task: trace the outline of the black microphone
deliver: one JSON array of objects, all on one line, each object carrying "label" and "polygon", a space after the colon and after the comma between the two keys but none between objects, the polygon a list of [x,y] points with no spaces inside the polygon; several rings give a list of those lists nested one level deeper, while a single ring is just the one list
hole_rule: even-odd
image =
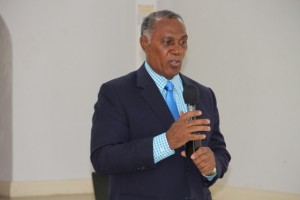
[{"label": "black microphone", "polygon": [[[188,111],[192,111],[196,110],[196,104],[199,100],[199,92],[197,88],[193,85],[186,85],[183,92],[183,96],[184,100],[187,105],[187,109]],[[186,144],[186,153],[187,157],[190,157],[192,154],[194,152],[199,148],[202,146],[201,140],[195,140],[193,141],[188,141]],[[188,120],[188,121],[197,119],[195,118],[197,117],[193,117],[189,119]],[[193,134],[200,134],[200,132],[193,132]]]}]

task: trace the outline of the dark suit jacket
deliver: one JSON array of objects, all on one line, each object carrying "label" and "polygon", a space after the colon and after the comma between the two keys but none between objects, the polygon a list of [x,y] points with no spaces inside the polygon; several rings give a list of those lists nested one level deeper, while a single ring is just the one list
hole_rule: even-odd
[{"label": "dark suit jacket", "polygon": [[195,106],[203,112],[203,118],[208,118],[211,122],[211,132],[206,133],[207,137],[203,142],[203,146],[207,146],[211,148],[215,155],[216,160],[217,176],[210,183],[201,174],[190,159],[182,157],[180,153],[184,148],[177,149],[175,154],[155,164],[153,158],[153,138],[157,135],[167,131],[174,121],[173,117],[157,87],[143,65],[138,70],[103,84],[100,90],[93,117],[93,121],[91,141],[91,160],[96,172],[102,174],[108,174],[110,179],[109,188],[110,200],[184,200],[190,196],[194,199],[199,200],[210,200],[211,196],[208,187],[211,185],[226,172],[228,164],[230,160],[230,156],[226,149],[224,139],[219,129],[219,117],[214,94],[212,90],[200,84],[181,74],[180,74],[184,85],[189,84],[193,84],[198,88],[200,95],[200,102]]}]

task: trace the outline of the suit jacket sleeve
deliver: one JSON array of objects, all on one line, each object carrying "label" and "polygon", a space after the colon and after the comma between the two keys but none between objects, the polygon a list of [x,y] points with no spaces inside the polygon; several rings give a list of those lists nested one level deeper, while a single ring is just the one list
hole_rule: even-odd
[{"label": "suit jacket sleeve", "polygon": [[216,161],[217,176],[211,181],[206,181],[206,184],[209,186],[213,184],[218,178],[222,178],[227,170],[228,169],[228,165],[231,159],[231,157],[229,153],[226,148],[226,145],[225,140],[223,136],[220,131],[219,124],[220,124],[219,115],[216,99],[214,93],[211,89],[209,89],[211,93],[211,102],[213,102],[213,117],[214,121],[211,134],[212,134],[210,139],[208,145],[214,153]]}]

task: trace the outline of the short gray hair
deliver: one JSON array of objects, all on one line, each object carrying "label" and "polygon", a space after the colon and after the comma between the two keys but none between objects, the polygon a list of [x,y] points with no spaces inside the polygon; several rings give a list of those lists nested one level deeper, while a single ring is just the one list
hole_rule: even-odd
[{"label": "short gray hair", "polygon": [[146,17],[144,19],[141,26],[141,36],[146,36],[150,41],[151,37],[151,32],[152,32],[154,27],[154,23],[158,20],[163,18],[174,19],[179,19],[183,24],[183,20],[181,16],[180,15],[168,10],[160,10],[162,11],[158,11],[151,13]]}]

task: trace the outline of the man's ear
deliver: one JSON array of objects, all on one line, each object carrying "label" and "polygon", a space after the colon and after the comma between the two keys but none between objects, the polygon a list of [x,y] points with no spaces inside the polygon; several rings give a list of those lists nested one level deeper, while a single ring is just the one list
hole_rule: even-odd
[{"label": "man's ear", "polygon": [[140,39],[140,44],[143,50],[146,51],[147,48],[149,44],[149,41],[147,37],[145,36],[141,36]]}]

